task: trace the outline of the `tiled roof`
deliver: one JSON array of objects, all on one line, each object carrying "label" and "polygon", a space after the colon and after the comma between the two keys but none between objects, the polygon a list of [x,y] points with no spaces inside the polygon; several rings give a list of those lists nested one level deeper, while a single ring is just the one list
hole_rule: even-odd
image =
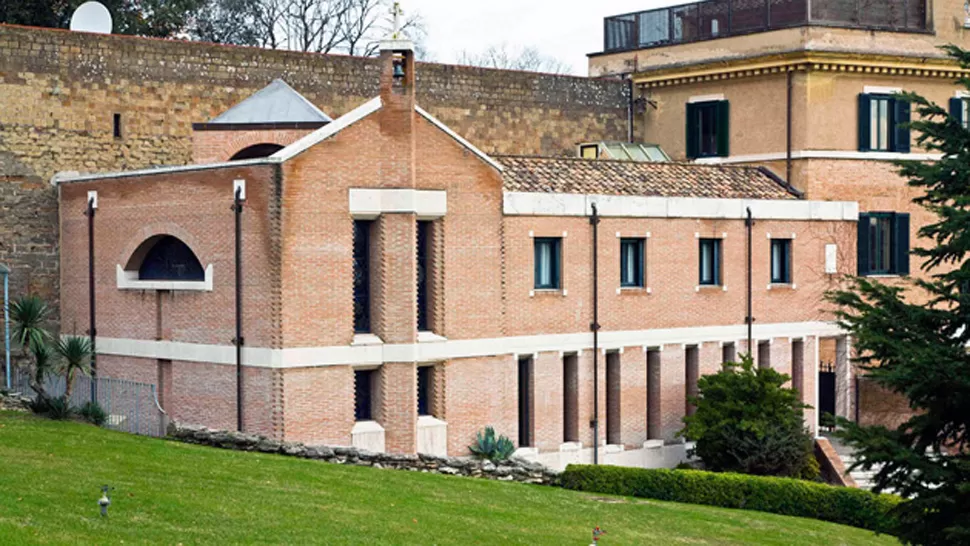
[{"label": "tiled roof", "polygon": [[591,160],[575,158],[550,158],[519,156],[494,156],[503,167],[504,191],[519,192],[677,197],[767,199],[798,199],[797,195],[780,179],[757,167],[710,165],[666,162],[641,162],[606,160]]}]

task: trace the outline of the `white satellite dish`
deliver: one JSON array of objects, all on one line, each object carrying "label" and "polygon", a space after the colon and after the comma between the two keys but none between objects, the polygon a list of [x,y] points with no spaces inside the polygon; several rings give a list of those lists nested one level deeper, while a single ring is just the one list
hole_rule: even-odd
[{"label": "white satellite dish", "polygon": [[106,34],[111,34],[113,24],[111,15],[108,9],[102,4],[96,1],[88,1],[78,7],[73,14],[70,23],[70,30],[75,31],[88,32]]}]

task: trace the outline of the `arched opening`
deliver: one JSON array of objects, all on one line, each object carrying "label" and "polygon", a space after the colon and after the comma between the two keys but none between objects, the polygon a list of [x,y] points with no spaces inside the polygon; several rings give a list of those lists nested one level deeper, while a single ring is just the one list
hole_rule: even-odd
[{"label": "arched opening", "polygon": [[134,252],[125,269],[129,271],[138,271],[137,281],[205,281],[205,272],[199,260],[190,248],[182,240],[170,235],[157,235],[145,240]]},{"label": "arched opening", "polygon": [[268,157],[272,155],[284,147],[280,145],[271,143],[262,143],[247,147],[235,153],[230,159],[230,161]]}]

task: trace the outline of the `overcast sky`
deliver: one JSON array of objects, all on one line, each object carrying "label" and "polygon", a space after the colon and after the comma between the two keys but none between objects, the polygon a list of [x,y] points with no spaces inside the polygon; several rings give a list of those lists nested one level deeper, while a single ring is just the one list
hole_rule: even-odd
[{"label": "overcast sky", "polygon": [[574,0],[490,0],[480,1],[458,0],[402,0],[401,5],[405,12],[419,12],[424,19],[428,30],[427,48],[436,62],[454,62],[459,51],[479,52],[492,44],[507,43],[513,50],[534,45],[543,53],[555,57],[571,66],[574,74],[587,75],[587,53],[602,51],[603,42],[603,18],[608,16],[690,2],[692,0],[604,0],[591,2]]}]

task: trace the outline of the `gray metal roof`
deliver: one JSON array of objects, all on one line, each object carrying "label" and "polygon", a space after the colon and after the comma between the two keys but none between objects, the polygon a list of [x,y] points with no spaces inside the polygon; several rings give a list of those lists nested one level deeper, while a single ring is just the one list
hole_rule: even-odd
[{"label": "gray metal roof", "polygon": [[273,123],[330,123],[332,119],[308,100],[281,79],[275,79],[270,84],[210,121],[209,124],[250,124]]}]

